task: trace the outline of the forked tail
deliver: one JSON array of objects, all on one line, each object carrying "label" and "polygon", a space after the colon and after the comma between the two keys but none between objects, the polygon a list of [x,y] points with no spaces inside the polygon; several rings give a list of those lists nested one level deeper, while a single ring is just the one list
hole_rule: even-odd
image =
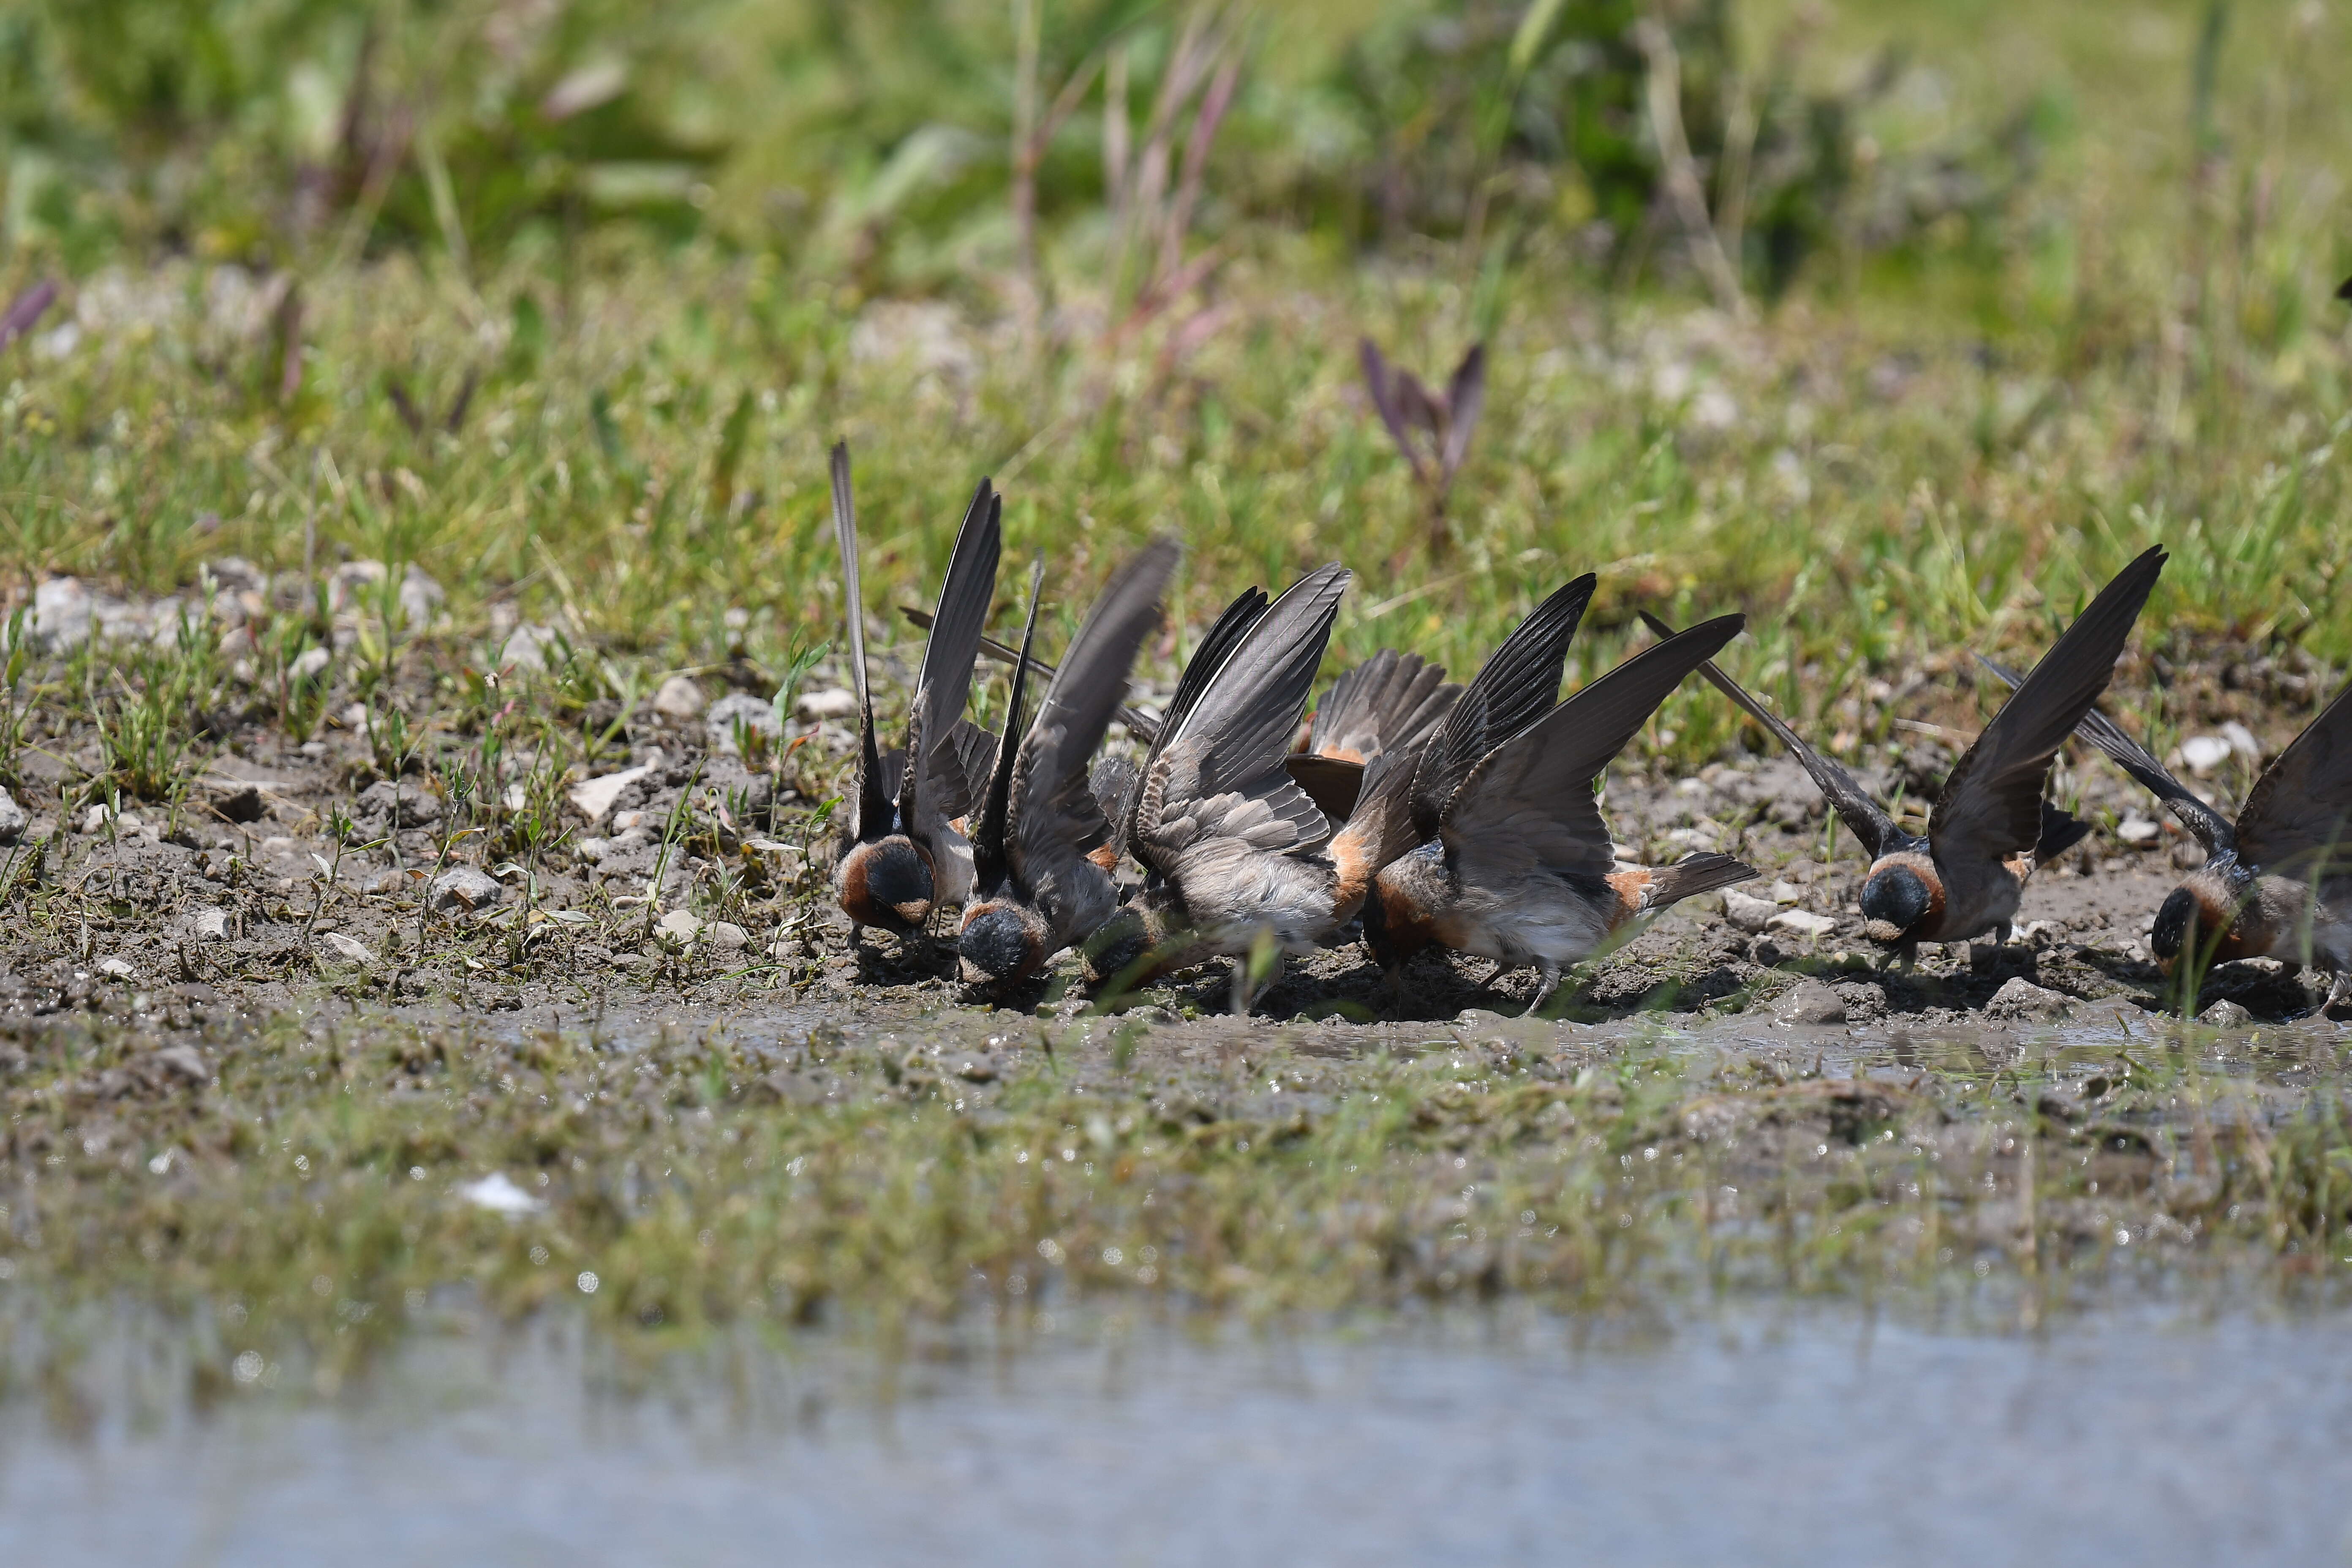
[{"label": "forked tail", "polygon": [[1682,900],[1754,879],[1759,874],[1751,867],[1731,856],[1714,852],[1693,853],[1670,866],[1654,869],[1644,889],[1643,912],[1660,910]]}]

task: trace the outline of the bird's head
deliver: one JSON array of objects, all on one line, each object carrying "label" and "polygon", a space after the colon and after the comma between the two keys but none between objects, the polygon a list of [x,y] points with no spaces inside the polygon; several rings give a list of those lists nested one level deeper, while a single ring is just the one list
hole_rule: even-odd
[{"label": "bird's head", "polygon": [[1866,935],[1876,942],[1891,944],[1906,941],[1939,901],[1936,889],[1915,868],[1899,863],[1877,868],[1865,882],[1859,899]]},{"label": "bird's head", "polygon": [[958,942],[959,975],[965,986],[976,989],[1001,988],[1013,984],[1039,972],[1047,958],[1043,921],[1032,910],[1011,901],[993,900],[968,910]]},{"label": "bird's head", "polygon": [[931,865],[920,847],[901,834],[851,847],[844,858],[839,878],[842,908],[858,923],[902,932],[919,930],[929,917],[935,894]]}]

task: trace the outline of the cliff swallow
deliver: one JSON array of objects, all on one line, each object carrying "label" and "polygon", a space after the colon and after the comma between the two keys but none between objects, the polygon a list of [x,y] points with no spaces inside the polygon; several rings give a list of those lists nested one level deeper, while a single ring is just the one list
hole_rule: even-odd
[{"label": "cliff swallow", "polygon": [[[1349,574],[1335,563],[1308,574],[1260,614],[1201,680],[1192,678],[1205,661],[1196,656],[1161,741],[1148,757],[1127,835],[1128,847],[1150,875],[1130,909],[1139,945],[1162,968],[1181,968],[1219,953],[1240,958],[1268,943],[1276,956],[1303,954],[1333,940],[1356,914],[1378,868],[1412,843],[1402,757],[1380,748],[1382,731],[1409,730],[1428,694],[1414,679],[1392,680],[1394,658],[1343,693],[1328,728],[1370,750],[1362,803],[1336,836],[1325,814],[1286,768],[1286,742],[1298,728]],[[1255,976],[1236,969],[1235,1010],[1246,1011]],[[1090,966],[1097,979],[1122,967],[1115,947]]]},{"label": "cliff swallow", "polygon": [[971,889],[971,853],[967,839],[950,824],[966,813],[985,774],[992,740],[961,718],[985,618],[994,592],[1001,546],[1001,500],[984,478],[975,490],[955,541],[909,710],[905,747],[884,753],[878,750],[866,663],[856,520],[846,446],[837,442],[831,454],[834,515],[843,567],[852,673],[860,722],[858,780],[849,798],[834,880],[837,900],[855,924],[907,932],[921,929],[936,907],[963,902]]},{"label": "cliff swallow", "polygon": [[1680,681],[1742,630],[1745,617],[1733,614],[1665,639],[1601,677],[1478,758],[1442,803],[1436,835],[1382,870],[1364,910],[1366,936],[1376,958],[1392,973],[1412,953],[1432,943],[1488,957],[1506,967],[1535,965],[1540,983],[1528,1011],[1539,1011],[1558,988],[1562,967],[1580,962],[1678,900],[1752,878],[1754,869],[1727,856],[1700,852],[1664,868],[1619,864],[1594,789],[1604,769]]},{"label": "cliff swallow", "polygon": [[[2050,768],[2058,748],[2101,695],[2166,559],[2162,549],[2150,549],[2110,582],[2054,645],[1956,763],[1932,805],[1926,837],[1905,833],[1843,768],[1820,754],[1710,661],[1700,668],[1707,679],[1786,746],[1873,858],[1859,898],[1867,935],[1910,963],[1919,942],[1958,942],[1992,932],[2006,942],[2025,882],[2034,868],[2084,836],[2085,826],[2042,798]],[[1665,630],[1654,617],[1643,617],[1655,631]]]},{"label": "cliff swallow", "polygon": [[1160,598],[1181,556],[1175,542],[1157,539],[1115,573],[1068,648],[1025,732],[1021,729],[1036,611],[1034,589],[1013,679],[1005,730],[972,838],[975,893],[965,910],[959,942],[960,974],[969,987],[1006,987],[1034,975],[1063,947],[1102,926],[1115,911],[1118,897],[1109,873],[1088,856],[1109,838],[1110,827],[1091,786],[1087,764],[1127,691],[1129,667],[1160,615]]},{"label": "cliff swallow", "polygon": [[[2352,687],[2347,687],[2262,773],[2233,824],[2197,795],[2104,714],[2094,709],[2076,725],[2075,735],[2111,758],[2171,810],[2207,857],[2161,903],[2153,922],[2150,942],[2161,968],[2169,975],[2185,955],[2200,965],[2263,955],[2331,973],[2331,1004],[2352,989]],[[1995,674],[2014,685],[2016,675],[1987,660]]]}]

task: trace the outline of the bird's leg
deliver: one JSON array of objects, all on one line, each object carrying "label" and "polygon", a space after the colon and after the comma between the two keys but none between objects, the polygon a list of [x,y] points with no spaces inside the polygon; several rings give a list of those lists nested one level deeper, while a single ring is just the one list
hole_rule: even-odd
[{"label": "bird's leg", "polygon": [[1548,958],[1538,959],[1538,984],[1536,994],[1525,1012],[1528,1016],[1540,1016],[1545,1006],[1558,990],[1561,980],[1560,965]]},{"label": "bird's leg", "polygon": [[2327,995],[2321,1007],[2322,1014],[2330,1014],[2340,1008],[2352,1008],[2352,971],[2332,974]]}]

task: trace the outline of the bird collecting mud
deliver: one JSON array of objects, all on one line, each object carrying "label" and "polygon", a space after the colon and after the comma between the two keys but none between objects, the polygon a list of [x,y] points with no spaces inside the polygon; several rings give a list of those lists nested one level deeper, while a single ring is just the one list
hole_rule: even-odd
[{"label": "bird collecting mud", "polygon": [[1107,923],[1118,906],[1112,875],[1089,855],[1110,838],[1110,826],[1089,781],[1088,763],[1128,690],[1129,670],[1144,639],[1160,621],[1161,597],[1180,559],[1180,546],[1165,537],[1153,541],[1115,573],[1064,656],[1025,733],[1021,729],[1037,608],[1034,583],[1005,726],[973,837],[974,893],[964,911],[958,946],[960,975],[968,987],[1002,990],[1036,973],[1056,952]]},{"label": "bird collecting mud", "polygon": [[[1353,919],[1378,869],[1412,842],[1406,805],[1411,755],[1385,750],[1383,734],[1425,735],[1428,709],[1444,672],[1404,668],[1393,654],[1333,695],[1321,724],[1331,759],[1364,768],[1347,824],[1335,834],[1325,810],[1286,766],[1286,742],[1299,725],[1349,574],[1335,563],[1311,573],[1261,612],[1244,595],[1191,662],[1159,742],[1147,759],[1122,840],[1150,875],[1130,906],[1129,927],[1089,963],[1097,980],[1120,975],[1141,952],[1156,969],[1181,968],[1218,953],[1243,959],[1263,946],[1278,961],[1332,942]],[[1244,970],[1235,975],[1235,1011],[1247,1012],[1252,987],[1266,977]],[[1229,635],[1237,610],[1247,620],[1238,637]]]},{"label": "bird collecting mud", "polygon": [[[2167,770],[2158,759],[2095,708],[2077,724],[2076,736],[2105,754],[2172,811],[2207,858],[2164,900],[2155,917],[2149,945],[2168,975],[2186,958],[2198,966],[2262,956],[2331,973],[2330,1005],[2352,994],[2352,687],[2347,687],[2263,770],[2233,824]],[[2013,686],[2020,678],[1988,658],[1987,668]]]},{"label": "bird collecting mud", "polygon": [[[1382,870],[1366,910],[1366,935],[1374,954],[1391,973],[1413,952],[1433,944],[1492,958],[1504,966],[1535,965],[1540,980],[1529,1011],[1540,1010],[1558,987],[1562,967],[1581,962],[1678,900],[1749,879],[1754,869],[1728,856],[1701,852],[1664,868],[1620,865],[1594,790],[1601,773],[1681,680],[1741,631],[1744,616],[1721,617],[1653,647],[1609,672],[1480,756],[1441,801],[1436,835]],[[1478,692],[1475,681],[1456,717]]]},{"label": "bird collecting mud", "polygon": [[976,488],[953,548],[909,709],[906,744],[885,754],[878,750],[866,663],[856,521],[847,448],[838,442],[830,453],[834,516],[843,567],[851,665],[860,726],[856,784],[847,801],[842,847],[833,876],[836,900],[856,926],[878,926],[899,933],[920,930],[937,908],[963,903],[973,886],[971,847],[952,823],[965,815],[985,780],[993,745],[989,736],[962,719],[984,624],[994,591],[1001,550],[1001,499],[983,478]]},{"label": "bird collecting mud", "polygon": [[[1708,679],[1787,747],[1873,858],[1860,897],[1865,934],[1910,964],[1920,942],[1958,942],[1991,933],[2007,941],[2024,885],[2035,868],[2084,837],[2089,828],[2043,799],[2049,771],[2059,747],[2101,695],[2167,557],[2158,548],[2139,556],[2103,589],[2042,660],[1951,770],[1931,809],[1927,835],[1906,834],[1843,767],[1819,753],[1711,661],[1700,666]],[[1645,615],[1650,628],[1666,636],[1664,624]]]}]

